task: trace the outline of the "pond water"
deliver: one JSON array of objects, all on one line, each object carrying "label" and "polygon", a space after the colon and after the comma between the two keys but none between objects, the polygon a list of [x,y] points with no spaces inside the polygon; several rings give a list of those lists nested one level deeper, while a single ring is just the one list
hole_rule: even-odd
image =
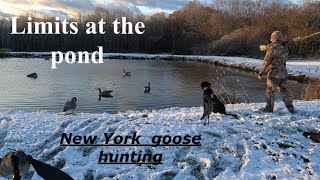
[{"label": "pond water", "polygon": [[[131,110],[158,109],[172,107],[184,107],[201,106],[202,91],[199,84],[204,80],[217,83],[213,87],[214,90],[225,89],[235,94],[240,93],[252,102],[265,102],[265,81],[257,81],[256,74],[243,72],[232,69],[220,67],[205,63],[178,61],[150,60],[113,60],[105,59],[103,64],[98,65],[90,64],[60,64],[56,70],[51,70],[51,62],[40,58],[2,58],[0,61],[0,112],[5,112],[11,110],[35,111],[46,110],[52,112],[61,112],[63,103],[75,96],[78,100],[78,107],[76,112],[99,113],[107,112],[114,113],[121,111]],[[292,90],[295,99],[300,99],[302,90],[304,85],[293,81],[289,81],[288,85]],[[102,98],[99,102],[97,88],[104,90],[113,89],[112,98]],[[144,88],[149,82],[151,83],[151,90],[150,94],[144,94]],[[38,79],[27,78],[26,75],[34,72],[38,73]],[[123,77],[122,72],[123,68],[131,72],[131,76]]]}]

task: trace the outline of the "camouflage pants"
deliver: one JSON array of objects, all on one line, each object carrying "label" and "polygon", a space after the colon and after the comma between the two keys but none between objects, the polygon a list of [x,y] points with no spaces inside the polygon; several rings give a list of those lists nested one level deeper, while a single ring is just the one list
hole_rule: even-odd
[{"label": "camouflage pants", "polygon": [[275,98],[275,92],[274,94],[275,88],[276,86],[278,90],[281,94],[284,102],[287,108],[293,107],[291,95],[287,88],[287,84],[286,79],[270,78],[268,76],[267,81],[267,86],[266,93],[267,101],[267,105],[266,107],[272,110],[273,110]]}]

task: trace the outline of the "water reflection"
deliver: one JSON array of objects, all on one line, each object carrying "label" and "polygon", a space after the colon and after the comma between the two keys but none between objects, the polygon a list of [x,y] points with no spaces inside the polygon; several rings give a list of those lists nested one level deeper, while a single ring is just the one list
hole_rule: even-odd
[{"label": "water reflection", "polygon": [[[245,91],[251,102],[261,102],[265,100],[265,81],[258,81],[255,74],[247,73],[227,68],[218,67],[206,63],[175,61],[169,61],[154,60],[150,61],[132,60],[104,60],[104,64],[96,65],[92,64],[88,65],[80,64],[61,64],[57,70],[50,70],[51,62],[40,59],[6,58],[0,60],[0,65],[1,69],[0,74],[0,111],[3,112],[11,109],[29,111],[46,110],[56,112],[60,112],[64,102],[75,96],[78,98],[78,108],[76,112],[100,113],[104,112],[115,113],[119,111],[151,109],[156,109],[176,106],[183,107],[201,106],[201,101],[202,91],[200,87],[200,82],[204,80],[212,82],[217,82],[213,89],[217,90],[222,87],[234,93]],[[303,85],[290,81],[288,85],[293,90],[295,99],[299,99]],[[113,98],[103,98],[98,101],[99,96],[97,88],[113,90]],[[144,87],[150,81],[152,89],[149,95],[144,93]],[[26,75],[35,71],[40,76],[36,79],[31,79],[26,77]],[[131,76],[123,77],[123,69],[131,72]]]}]

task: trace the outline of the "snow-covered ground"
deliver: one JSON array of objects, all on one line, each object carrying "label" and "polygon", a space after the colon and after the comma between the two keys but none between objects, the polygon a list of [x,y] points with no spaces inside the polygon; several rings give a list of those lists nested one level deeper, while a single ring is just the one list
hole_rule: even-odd
[{"label": "snow-covered ground", "polygon": [[[104,57],[108,58],[113,57],[125,57],[135,59],[140,59],[138,58],[147,59],[173,59],[186,60],[197,61],[197,60],[210,62],[210,61],[219,65],[223,65],[242,69],[247,68],[258,71],[263,63],[262,59],[239,57],[215,56],[206,56],[184,55],[170,55],[162,54],[164,55],[142,54],[126,54],[108,53],[104,53]],[[320,59],[297,59],[293,60],[289,60],[287,63],[288,73],[294,76],[303,75],[307,75],[305,76],[320,78]]]},{"label": "snow-covered ground", "polygon": [[[15,148],[21,149],[35,158],[62,169],[75,179],[197,179],[309,179],[320,179],[320,146],[301,135],[305,131],[320,131],[320,101],[295,101],[294,104],[299,113],[292,115],[287,111],[282,102],[276,102],[275,113],[264,113],[256,111],[265,104],[243,104],[227,105],[227,110],[240,116],[238,120],[230,116],[215,114],[211,115],[210,125],[203,125],[199,119],[202,114],[202,107],[185,108],[175,107],[166,109],[149,111],[131,111],[115,114],[90,114],[78,113],[74,115],[63,115],[44,111],[38,112],[8,112],[0,114],[0,154],[2,155],[9,150]],[[113,133],[124,136],[136,133],[141,136],[140,144],[150,144],[150,139],[156,135],[186,136],[187,134],[191,136],[201,135],[201,146],[182,146],[178,147],[168,146],[151,147],[143,146],[75,147],[71,146],[65,147],[59,146],[62,133],[71,133],[82,136],[98,135],[98,144],[104,143],[104,133]],[[132,165],[98,164],[100,151],[118,153],[140,152],[145,153],[162,154],[163,164],[155,165]],[[32,179],[42,179],[31,169],[25,178]]]},{"label": "snow-covered ground", "polygon": [[[263,63],[262,59],[247,58],[241,57],[212,56],[185,55],[156,54],[151,54],[129,53],[104,53],[104,58],[114,58],[137,59],[154,59],[173,60],[171,59],[180,60],[201,61],[205,61],[213,63],[220,65],[232,67],[233,68],[244,69],[252,71],[258,71]],[[299,59],[291,60],[287,62],[288,73],[292,76],[304,76],[312,78],[320,78],[320,59],[315,58],[313,59]],[[26,54],[38,57],[44,56],[51,57],[51,52],[14,52],[9,54],[18,55],[26,55]]]}]

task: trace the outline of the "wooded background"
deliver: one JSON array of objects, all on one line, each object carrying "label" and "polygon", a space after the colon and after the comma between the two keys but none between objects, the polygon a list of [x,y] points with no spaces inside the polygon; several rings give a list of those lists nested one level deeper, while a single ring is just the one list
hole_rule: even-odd
[{"label": "wooded background", "polygon": [[[11,29],[11,22],[9,18],[0,17],[0,48],[5,48],[15,51],[96,51],[98,46],[104,46],[104,52],[121,52],[189,54],[208,55],[247,56],[248,57],[261,57],[265,54],[258,50],[259,45],[268,43],[271,32],[275,30],[279,30],[283,32],[286,40],[291,40],[296,37],[302,37],[320,31],[320,1],[303,0],[296,4],[285,1],[255,0],[213,0],[211,4],[204,5],[197,1],[192,1],[188,3],[182,8],[169,15],[162,13],[158,13],[148,16],[125,9],[98,8],[90,14],[79,14],[68,20],[78,22],[78,26],[79,32],[75,35],[10,35]],[[144,23],[146,27],[144,35],[114,35],[111,23],[116,19],[124,16],[127,17],[128,21],[135,23],[140,21]],[[303,41],[296,45],[291,47],[291,56],[297,57],[316,56],[320,56],[320,37],[318,36]],[[107,33],[103,35],[88,35],[85,33],[86,27],[86,22],[99,22],[103,18],[107,23]],[[36,15],[32,12],[26,12],[19,16],[18,29],[26,28],[27,16],[32,16],[33,21],[56,22],[54,17]]]}]

